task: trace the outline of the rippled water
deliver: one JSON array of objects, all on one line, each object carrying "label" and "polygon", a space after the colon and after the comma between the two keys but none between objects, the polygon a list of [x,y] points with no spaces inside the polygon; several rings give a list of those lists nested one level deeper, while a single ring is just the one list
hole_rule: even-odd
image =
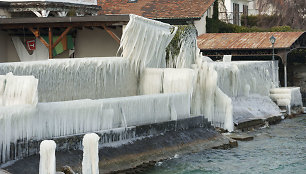
[{"label": "rippled water", "polygon": [[210,150],[198,153],[181,156],[176,158],[159,163],[151,170],[145,172],[152,174],[175,174],[220,173],[270,173],[278,173],[276,174],[285,173],[306,174],[306,115],[292,119],[288,119],[283,121],[279,124],[271,126],[267,128],[254,131],[248,133],[254,136],[254,140],[247,142],[238,142],[240,147],[227,150]]}]

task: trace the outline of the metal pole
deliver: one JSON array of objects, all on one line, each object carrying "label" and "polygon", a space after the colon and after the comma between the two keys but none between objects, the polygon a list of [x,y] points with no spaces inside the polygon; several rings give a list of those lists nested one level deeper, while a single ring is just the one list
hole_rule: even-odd
[{"label": "metal pole", "polygon": [[287,67],[285,62],[284,67],[284,87],[287,87]]},{"label": "metal pole", "polygon": [[273,62],[275,60],[274,55],[274,43],[272,43],[272,47],[273,53],[272,58]]}]

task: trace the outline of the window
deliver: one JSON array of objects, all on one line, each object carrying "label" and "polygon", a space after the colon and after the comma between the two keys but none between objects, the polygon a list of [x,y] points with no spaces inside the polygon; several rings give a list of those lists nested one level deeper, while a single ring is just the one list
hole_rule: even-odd
[{"label": "window", "polygon": [[239,4],[233,3],[233,24],[239,25]]},{"label": "window", "polygon": [[243,15],[248,16],[248,6],[247,5],[243,5]]}]

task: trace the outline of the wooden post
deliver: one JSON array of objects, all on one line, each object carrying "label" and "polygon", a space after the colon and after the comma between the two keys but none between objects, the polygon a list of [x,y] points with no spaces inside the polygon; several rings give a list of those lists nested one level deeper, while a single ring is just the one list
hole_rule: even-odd
[{"label": "wooden post", "polygon": [[35,30],[31,27],[29,29],[35,36],[37,38],[48,48],[49,48],[49,44],[40,36],[39,29]]},{"label": "wooden post", "polygon": [[102,27],[103,25],[103,27],[110,35],[118,44],[120,44],[120,40],[118,36],[110,30],[107,26],[103,24]]},{"label": "wooden post", "polygon": [[53,51],[52,46],[52,39],[53,41],[52,36],[52,29],[53,28],[49,27],[49,59],[52,59],[53,58],[52,49]]},{"label": "wooden post", "polygon": [[67,28],[59,37],[55,42],[54,44],[51,44],[53,49],[54,48],[55,48],[59,42],[61,42],[68,33],[72,28],[71,26]]}]

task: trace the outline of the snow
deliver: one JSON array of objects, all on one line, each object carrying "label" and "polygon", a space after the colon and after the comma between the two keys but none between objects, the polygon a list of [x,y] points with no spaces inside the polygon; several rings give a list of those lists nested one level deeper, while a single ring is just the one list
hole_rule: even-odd
[{"label": "snow", "polygon": [[55,155],[56,143],[52,140],[45,140],[41,142],[40,147],[40,157],[39,170],[39,174],[56,174],[56,159]]},{"label": "snow", "polygon": [[142,68],[149,67],[155,68],[160,67],[165,67],[166,65],[165,56],[166,58],[166,48],[174,36],[177,30],[177,27],[174,27],[168,24],[131,14],[129,22],[125,28],[122,35],[119,50],[123,50],[121,56],[129,59],[130,63],[137,73],[140,70],[144,69]]},{"label": "snow", "polygon": [[83,152],[82,169],[82,173],[85,174],[99,174],[99,169],[98,162],[99,164],[98,147],[98,142],[100,138],[97,134],[93,133],[89,133],[91,134],[86,134],[83,139]]},{"label": "snow", "polygon": [[134,71],[130,68],[128,59],[116,57],[104,57],[102,58],[88,58],[66,59],[53,59],[46,61],[25,62],[7,63],[0,63],[0,74],[4,75],[11,72],[15,75],[24,76],[33,76],[38,79],[38,86],[39,102],[46,102],[63,101],[83,99],[95,99],[117,97],[133,96],[137,94],[137,76]]},{"label": "snow", "polygon": [[0,106],[12,106],[28,104],[31,105],[36,105],[38,101],[38,97],[37,90],[38,80],[32,76],[15,76],[11,73],[9,73],[5,75],[0,75]]},{"label": "snow", "polygon": [[71,101],[43,103],[38,103],[36,107],[29,105],[20,106],[0,107],[0,145],[2,160],[3,162],[9,160],[10,148],[10,143],[16,144],[17,140],[41,140],[56,137],[72,135],[111,129],[115,128],[141,125],[161,122],[186,118],[190,117],[190,95],[183,93],[178,93],[174,94],[167,94],[145,95],[129,97],[92,100],[88,99]]},{"label": "snow", "polygon": [[253,94],[249,96],[248,97],[244,96],[232,98],[233,108],[234,123],[238,124],[239,123],[252,120],[253,119],[262,119],[267,118],[273,116],[277,116],[281,115],[279,107],[267,96],[263,96],[258,94]]}]

